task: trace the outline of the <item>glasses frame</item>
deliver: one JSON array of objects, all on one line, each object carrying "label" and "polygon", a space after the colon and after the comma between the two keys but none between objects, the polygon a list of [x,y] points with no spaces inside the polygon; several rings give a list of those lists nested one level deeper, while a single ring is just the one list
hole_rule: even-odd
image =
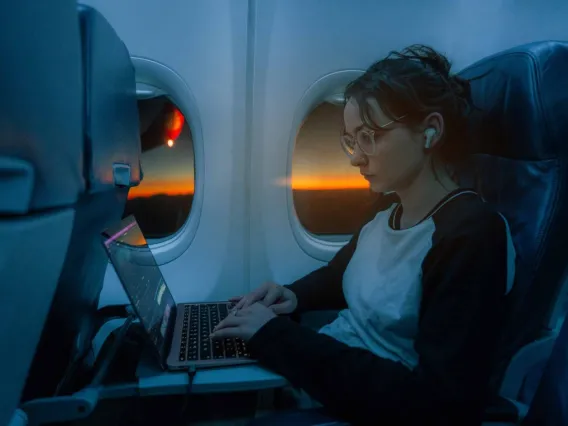
[{"label": "glasses frame", "polygon": [[[371,138],[372,142],[372,151],[368,152],[364,149],[359,141],[358,135],[362,132],[360,131],[356,134],[353,138],[357,147],[358,147],[361,152],[367,156],[371,156],[375,155],[376,149],[376,138],[374,129],[370,129],[365,131],[365,133],[369,134]],[[349,137],[345,132],[345,128],[342,128],[340,135],[340,145],[344,152],[349,158],[353,158],[355,155],[355,149],[351,152],[349,152],[349,148],[344,140]],[[378,126],[380,129],[389,131],[395,129],[386,129],[386,127],[393,123],[397,122],[408,115],[406,114],[401,116],[382,125]]]}]

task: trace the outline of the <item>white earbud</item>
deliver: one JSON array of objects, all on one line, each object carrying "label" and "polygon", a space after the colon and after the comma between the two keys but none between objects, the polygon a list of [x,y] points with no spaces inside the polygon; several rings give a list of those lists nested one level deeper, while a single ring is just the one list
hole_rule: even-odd
[{"label": "white earbud", "polygon": [[427,128],[424,133],[426,138],[425,147],[426,149],[430,149],[431,147],[432,139],[436,134],[436,130],[433,128]]}]

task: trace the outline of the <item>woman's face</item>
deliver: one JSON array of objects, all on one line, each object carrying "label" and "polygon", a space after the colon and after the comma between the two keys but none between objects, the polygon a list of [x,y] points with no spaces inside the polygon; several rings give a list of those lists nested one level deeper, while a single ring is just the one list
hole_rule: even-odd
[{"label": "woman's face", "polygon": [[[427,159],[424,150],[425,139],[423,133],[413,131],[408,127],[400,123],[388,123],[393,121],[383,113],[376,101],[371,100],[372,119],[378,126],[384,126],[384,130],[369,129],[361,120],[358,106],[355,100],[351,99],[346,105],[344,112],[345,135],[346,139],[358,140],[359,144],[355,143],[353,152],[350,156],[352,165],[359,168],[360,172],[369,183],[372,191],[379,193],[404,189],[413,182],[422,169]],[[369,149],[374,142],[374,149]]]}]

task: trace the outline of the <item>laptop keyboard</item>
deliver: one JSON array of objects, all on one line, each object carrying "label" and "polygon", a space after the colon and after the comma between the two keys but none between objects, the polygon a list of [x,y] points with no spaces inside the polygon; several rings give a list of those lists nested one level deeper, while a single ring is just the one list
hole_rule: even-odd
[{"label": "laptop keyboard", "polygon": [[229,303],[221,303],[217,304],[204,304],[194,305],[190,304],[184,305],[184,315],[181,339],[181,344],[179,358],[180,361],[190,361],[220,359],[249,358],[249,354],[245,342],[240,339],[233,338],[217,339],[213,340],[208,337],[216,325],[227,316],[233,304]]}]

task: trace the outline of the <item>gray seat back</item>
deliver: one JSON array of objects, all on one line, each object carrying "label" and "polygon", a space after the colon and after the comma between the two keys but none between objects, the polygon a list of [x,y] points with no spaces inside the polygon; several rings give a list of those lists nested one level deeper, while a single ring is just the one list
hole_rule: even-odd
[{"label": "gray seat back", "polygon": [[138,185],[141,177],[139,124],[134,69],[128,50],[110,25],[99,12],[89,7],[79,5],[79,15],[82,45],[85,103],[82,109],[85,123],[84,130],[86,194],[79,200],[70,245],[50,312],[30,374],[24,399],[71,392],[73,388],[73,381],[66,380],[75,375],[75,369],[87,353],[97,327],[97,308],[108,260],[101,243],[100,232],[122,218],[129,187]]},{"label": "gray seat back", "polygon": [[21,0],[12,3],[0,13],[0,322],[0,425],[6,425],[15,412],[57,284],[68,248],[74,219],[74,206],[85,185],[83,177],[82,110],[82,81],[80,44],[76,5],[74,1],[40,2]]}]

